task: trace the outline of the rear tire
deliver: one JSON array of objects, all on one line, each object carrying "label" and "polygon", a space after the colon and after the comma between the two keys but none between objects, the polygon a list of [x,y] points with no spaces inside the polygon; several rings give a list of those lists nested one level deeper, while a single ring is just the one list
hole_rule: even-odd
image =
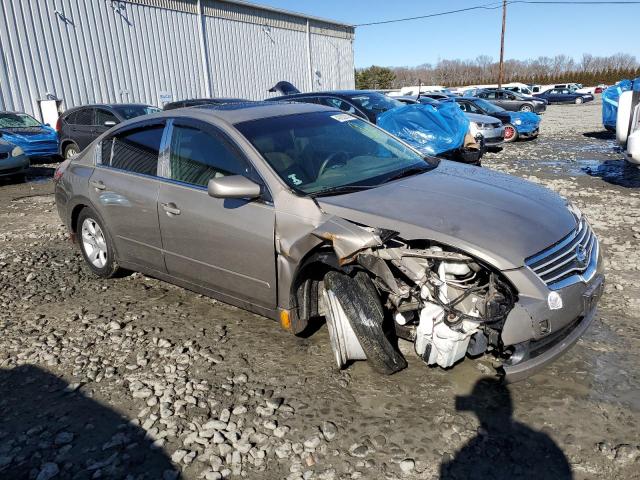
[{"label": "rear tire", "polygon": [[97,276],[103,278],[110,278],[116,275],[120,269],[115,258],[115,252],[111,238],[100,217],[90,208],[87,207],[79,213],[77,224],[77,237],[80,245],[80,249],[84,259],[89,269]]},{"label": "rear tire", "polygon": [[515,126],[510,123],[508,123],[504,125],[505,133],[504,142],[507,143],[515,142],[518,138],[518,133],[515,127]]},{"label": "rear tire", "polygon": [[67,144],[64,149],[64,159],[68,159],[72,158],[76,156],[80,153],[80,150],[76,143],[70,142],[72,143]]},{"label": "rear tire", "polygon": [[[377,291],[371,280],[366,274],[360,273],[354,278],[336,271],[330,271],[324,278],[324,289],[331,293],[339,304],[339,313],[327,305],[328,322],[335,324],[340,321],[337,315],[343,315],[348,322],[366,356],[367,360],[378,373],[389,375],[407,367],[406,359],[393,346],[388,335],[384,330],[384,310]],[[338,358],[338,366],[343,367],[343,362]],[[339,356],[332,341],[332,346],[337,357]]]}]

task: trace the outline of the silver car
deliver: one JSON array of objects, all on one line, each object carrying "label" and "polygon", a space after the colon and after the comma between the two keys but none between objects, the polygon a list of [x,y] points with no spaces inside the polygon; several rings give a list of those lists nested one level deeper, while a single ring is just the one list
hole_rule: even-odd
[{"label": "silver car", "polygon": [[598,241],[583,214],[556,194],[526,181],[485,169],[425,157],[373,124],[346,113],[317,104],[255,103],[173,110],[124,122],[101,136],[78,156],[63,163],[56,175],[56,200],[60,216],[77,242],[89,268],[99,277],[112,277],[120,268],[139,271],[278,320],[284,328],[297,335],[326,319],[336,363],[342,368],[353,360],[367,360],[377,371],[388,374],[406,367],[406,361],[398,348],[398,340],[412,342],[417,355],[428,365],[449,368],[467,356],[494,355],[501,363],[500,372],[513,381],[528,376],[563,353],[584,333],[593,319],[604,281]]}]

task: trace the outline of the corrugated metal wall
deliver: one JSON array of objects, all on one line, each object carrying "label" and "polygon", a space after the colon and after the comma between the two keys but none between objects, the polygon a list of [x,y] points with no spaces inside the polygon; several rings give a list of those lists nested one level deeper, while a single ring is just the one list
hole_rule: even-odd
[{"label": "corrugated metal wall", "polygon": [[[215,0],[202,0],[203,23],[198,13],[198,0],[130,0],[126,2],[106,0],[1,0],[0,9],[0,109],[23,111],[39,116],[37,101],[50,92],[63,100],[65,108],[95,102],[140,102],[158,105],[160,93],[167,92],[177,99],[207,96],[207,79],[213,95],[261,99],[268,95],[266,90],[280,80],[289,80],[301,89],[352,88],[354,84],[352,39],[353,29],[271,10],[264,10],[246,5]],[[200,40],[201,23],[204,29],[204,46]],[[208,65],[208,79],[204,71],[204,64]],[[204,47],[207,57],[205,62],[202,55]],[[309,73],[309,56],[313,75]]]}]

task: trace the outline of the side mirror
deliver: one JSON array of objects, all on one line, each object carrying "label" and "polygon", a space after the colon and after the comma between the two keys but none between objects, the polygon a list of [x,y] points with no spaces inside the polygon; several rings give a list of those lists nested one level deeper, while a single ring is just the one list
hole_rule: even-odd
[{"label": "side mirror", "polygon": [[208,193],[211,197],[220,198],[254,199],[260,196],[261,192],[261,187],[257,184],[245,177],[240,175],[232,175],[209,179],[208,184]]},{"label": "side mirror", "polygon": [[115,121],[107,120],[109,121],[105,121],[104,124],[105,127],[112,127],[116,125],[116,123]]}]

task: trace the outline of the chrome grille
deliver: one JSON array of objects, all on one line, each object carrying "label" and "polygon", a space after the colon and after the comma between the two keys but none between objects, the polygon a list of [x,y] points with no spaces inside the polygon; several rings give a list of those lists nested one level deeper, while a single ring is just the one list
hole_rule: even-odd
[{"label": "chrome grille", "polygon": [[534,271],[544,283],[552,289],[559,289],[580,281],[585,282],[590,280],[596,272],[599,252],[599,245],[596,237],[586,219],[582,217],[576,229],[556,244],[525,260],[526,265]]}]

